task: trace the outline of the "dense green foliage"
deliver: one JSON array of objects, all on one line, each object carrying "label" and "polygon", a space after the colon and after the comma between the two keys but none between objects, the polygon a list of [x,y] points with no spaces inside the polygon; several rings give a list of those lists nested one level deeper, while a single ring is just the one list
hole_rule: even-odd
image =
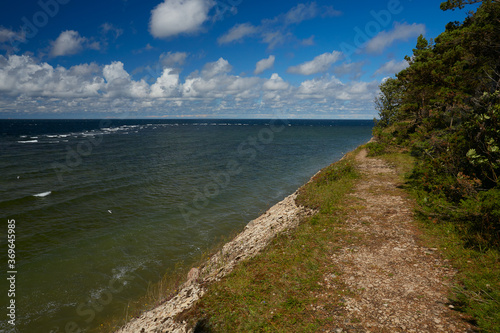
[{"label": "dense green foliage", "polygon": [[[498,180],[500,173],[500,4],[496,1],[483,1],[475,13],[470,13],[463,23],[451,22],[446,25],[446,30],[433,41],[427,41],[423,36],[419,37],[412,56],[406,58],[410,66],[380,85],[381,93],[375,100],[380,118],[373,132],[382,144],[390,142],[408,149],[419,160],[410,178],[411,185],[420,191],[422,213],[430,218],[453,222],[462,232],[469,246],[480,249],[500,247],[500,186]],[[441,5],[442,9],[462,8],[464,4],[474,3],[479,1],[461,0],[449,0]]]},{"label": "dense green foliage", "polygon": [[465,5],[469,4],[473,4],[481,2],[483,0],[448,0],[442,3],[441,2],[440,8],[443,10],[449,10],[449,9],[453,10],[457,8],[458,8],[462,9]]}]

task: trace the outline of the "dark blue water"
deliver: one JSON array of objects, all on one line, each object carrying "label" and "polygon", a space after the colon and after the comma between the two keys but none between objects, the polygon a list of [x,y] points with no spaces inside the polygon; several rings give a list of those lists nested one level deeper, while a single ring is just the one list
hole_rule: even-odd
[{"label": "dark blue water", "polygon": [[[166,271],[180,264],[189,264],[222,236],[238,230],[272,205],[294,191],[320,169],[337,160],[346,152],[367,141],[371,138],[372,121],[319,120],[5,120],[0,120],[0,201],[2,262],[7,263],[7,220],[16,220],[16,328],[18,332],[64,332],[67,324],[84,329],[98,327],[107,316],[122,316],[128,303],[144,295],[149,284],[158,281]],[[0,329],[12,331],[3,314]],[[6,295],[9,288],[4,277],[0,292]],[[1,309],[6,309],[9,299],[2,297]]]}]

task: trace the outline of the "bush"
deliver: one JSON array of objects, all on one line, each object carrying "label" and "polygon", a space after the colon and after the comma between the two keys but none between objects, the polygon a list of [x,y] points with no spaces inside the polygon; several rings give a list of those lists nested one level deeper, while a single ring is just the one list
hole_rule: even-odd
[{"label": "bush", "polygon": [[368,151],[368,156],[372,157],[375,156],[383,155],[386,151],[386,148],[387,146],[388,145],[377,142],[371,142],[365,145]]}]

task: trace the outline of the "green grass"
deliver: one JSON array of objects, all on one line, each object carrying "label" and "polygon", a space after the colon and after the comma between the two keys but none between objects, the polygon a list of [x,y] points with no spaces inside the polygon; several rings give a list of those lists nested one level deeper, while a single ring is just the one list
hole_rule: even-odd
[{"label": "green grass", "polygon": [[461,232],[453,223],[426,219],[419,219],[426,236],[426,241],[429,247],[438,247],[446,258],[450,260],[455,268],[458,269],[457,281],[449,298],[454,301],[455,308],[470,315],[480,329],[485,332],[500,332],[500,253],[494,249],[486,249],[482,251],[467,247]]},{"label": "green grass", "polygon": [[[348,234],[337,227],[342,223],[344,212],[342,205],[346,193],[351,192],[357,173],[351,157],[327,167],[300,190],[298,201],[305,206],[319,209],[319,213],[306,219],[293,231],[277,236],[266,250],[257,256],[240,264],[231,274],[221,281],[210,286],[206,294],[195,308],[178,318],[190,320],[193,326],[198,323],[199,332],[314,332],[331,327],[334,313],[340,312],[343,296],[352,293],[338,280],[339,272],[331,263],[331,257],[340,247],[341,242],[349,242],[350,238],[355,237],[353,233]],[[322,293],[324,286],[321,285],[326,275],[335,276],[336,291],[327,300]]]}]

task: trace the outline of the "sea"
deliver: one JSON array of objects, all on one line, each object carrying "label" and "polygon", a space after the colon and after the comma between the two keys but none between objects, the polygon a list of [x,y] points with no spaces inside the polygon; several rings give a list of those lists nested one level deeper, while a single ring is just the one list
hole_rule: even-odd
[{"label": "sea", "polygon": [[217,242],[243,229],[246,224],[304,184],[320,169],[340,159],[343,154],[370,140],[373,120],[298,120],[278,119],[254,120],[217,119],[165,120],[153,119],[59,120],[12,120],[2,119],[0,125],[0,248],[2,260],[0,291],[0,332],[93,332],[113,318],[127,318],[130,305],[143,297],[168,272],[192,265]]}]

